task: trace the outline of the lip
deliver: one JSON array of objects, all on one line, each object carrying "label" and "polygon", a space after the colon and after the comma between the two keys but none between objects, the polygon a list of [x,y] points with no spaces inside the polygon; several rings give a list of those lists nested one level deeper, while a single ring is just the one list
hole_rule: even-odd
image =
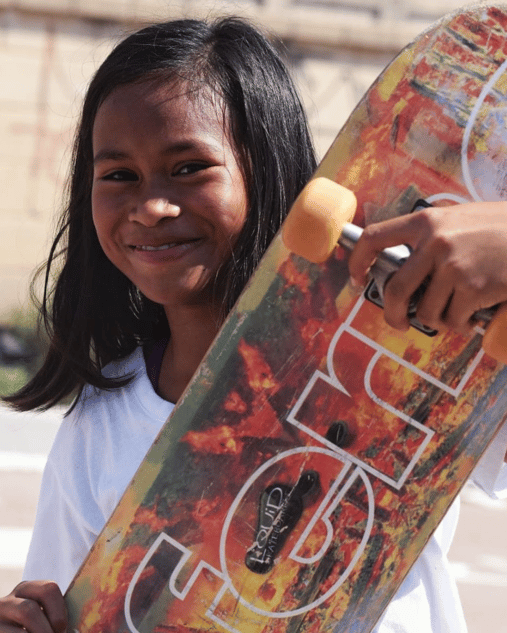
[{"label": "lip", "polygon": [[163,242],[143,241],[128,246],[129,250],[137,259],[147,263],[157,263],[177,260],[183,257],[197,248],[201,245],[203,240],[200,238],[190,238],[188,239],[168,240]]}]

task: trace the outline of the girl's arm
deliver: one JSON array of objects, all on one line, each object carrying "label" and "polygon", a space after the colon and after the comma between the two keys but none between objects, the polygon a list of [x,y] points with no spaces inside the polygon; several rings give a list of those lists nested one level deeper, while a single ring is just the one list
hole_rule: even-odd
[{"label": "girl's arm", "polygon": [[21,582],[9,595],[4,598],[0,599],[0,633],[12,633],[24,631],[31,633],[64,633],[67,629],[67,617],[66,606],[61,591],[55,583],[47,581]]}]

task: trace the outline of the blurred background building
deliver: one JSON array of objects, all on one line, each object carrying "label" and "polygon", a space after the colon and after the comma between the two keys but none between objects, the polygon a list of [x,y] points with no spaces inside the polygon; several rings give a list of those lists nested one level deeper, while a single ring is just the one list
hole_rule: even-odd
[{"label": "blurred background building", "polygon": [[148,22],[170,18],[231,13],[248,16],[279,38],[285,45],[289,63],[300,86],[309,115],[319,153],[323,153],[354,106],[385,64],[410,40],[444,12],[464,4],[458,0],[343,0],[0,0],[0,322],[11,321],[27,310],[29,278],[36,265],[43,260],[61,202],[71,142],[82,95],[93,72],[115,41],[126,32]]}]

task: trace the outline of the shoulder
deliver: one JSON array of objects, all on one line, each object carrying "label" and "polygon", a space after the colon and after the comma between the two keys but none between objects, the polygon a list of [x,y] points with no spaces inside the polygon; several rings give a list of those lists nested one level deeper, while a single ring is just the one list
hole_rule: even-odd
[{"label": "shoulder", "polygon": [[87,386],[72,410],[62,421],[48,459],[48,468],[53,470],[61,481],[61,486],[73,492],[86,488],[107,517],[116,503],[124,487],[133,475],[174,406],[159,397],[153,389],[146,373],[142,351],[138,349],[128,357],[110,364],[103,370],[106,375],[114,377],[132,375],[132,381],[126,386],[106,391]]},{"label": "shoulder", "polygon": [[109,364],[104,368],[103,373],[106,377],[116,378],[131,377],[130,383],[122,387],[106,390],[101,390],[88,385],[83,390],[70,413],[63,420],[57,439],[60,443],[77,442],[81,445],[81,449],[91,442],[95,443],[120,439],[123,434],[129,437],[130,443],[137,436],[147,433],[152,433],[167,417],[172,409],[172,405],[161,398],[154,391],[147,375],[142,349],[138,347],[133,353],[124,358]]},{"label": "shoulder", "polygon": [[102,371],[103,375],[109,378],[130,378],[130,382],[123,387],[105,390],[99,389],[90,385],[85,386],[71,410],[65,417],[60,430],[63,436],[69,435],[74,437],[78,435],[83,436],[93,431],[93,435],[101,435],[107,430],[121,412],[125,413],[135,406],[137,397],[145,378],[145,370],[143,360],[142,349],[138,348],[130,355],[122,359],[110,363]]},{"label": "shoulder", "polygon": [[[130,382],[122,387],[105,390],[101,390],[89,385],[85,386],[70,414],[66,418],[70,424],[83,425],[104,426],[105,421],[112,422],[116,421],[123,425],[124,423],[116,419],[119,414],[130,416],[135,415],[137,419],[165,418],[169,404],[156,394],[148,378],[142,348],[138,347],[133,353],[122,359],[109,363],[103,370],[103,375],[109,378],[130,378]],[[100,421],[100,425],[93,422]]]}]

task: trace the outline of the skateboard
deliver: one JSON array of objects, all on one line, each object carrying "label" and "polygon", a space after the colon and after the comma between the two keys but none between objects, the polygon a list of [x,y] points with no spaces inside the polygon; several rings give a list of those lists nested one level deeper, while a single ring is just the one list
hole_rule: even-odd
[{"label": "skateboard", "polygon": [[[273,243],[66,593],[71,629],[80,633],[218,631],[231,633],[370,632],[507,415],[507,368],[482,350],[482,324],[471,338],[413,328],[403,334],[388,327],[375,300],[381,287],[359,296],[348,286],[347,249],[335,244],[347,218],[318,221],[313,193],[295,206],[300,209]],[[363,98],[335,140],[310,184],[320,193],[323,178],[339,183],[356,194],[355,226],[410,212],[420,204],[452,206],[456,202],[507,197],[507,7],[481,6],[446,17],[405,48],[384,71]],[[298,252],[302,242],[310,245],[307,253]],[[349,217],[355,203],[347,203],[345,215]]]}]

